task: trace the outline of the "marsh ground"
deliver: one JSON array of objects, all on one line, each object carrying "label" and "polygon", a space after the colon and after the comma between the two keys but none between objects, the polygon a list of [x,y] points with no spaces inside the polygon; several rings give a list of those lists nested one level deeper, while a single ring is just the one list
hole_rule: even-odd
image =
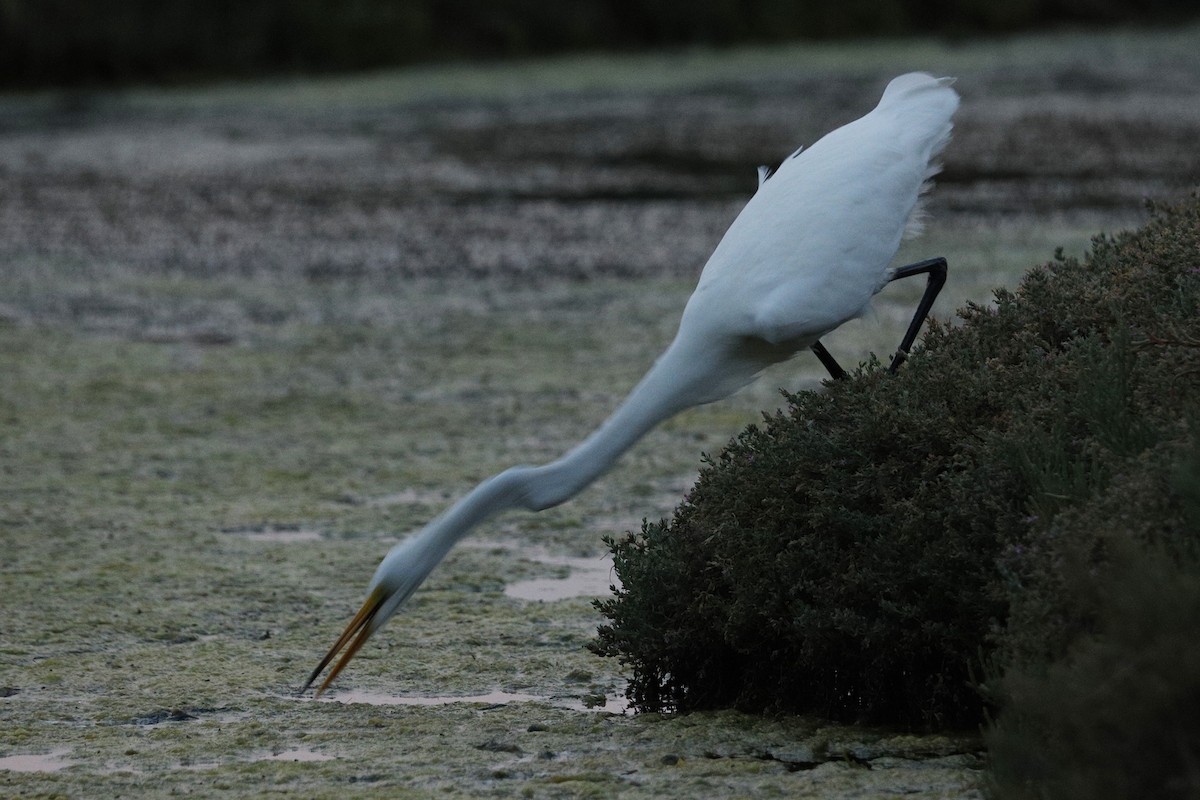
[{"label": "marsh ground", "polygon": [[[541,462],[566,450],[608,413],[666,344],[704,258],[755,186],[755,169],[869,109],[889,76],[914,67],[957,75],[964,102],[923,238],[906,245],[901,258],[947,255],[953,272],[934,314],[945,318],[1063,248],[1081,254],[1092,234],[1138,225],[1145,197],[1178,197],[1200,176],[1200,28],[1169,31],[1046,35],[977,43],[869,43],[616,58],[594,57],[200,89],[0,97],[0,791],[16,796],[330,795],[643,796],[973,796],[981,760],[971,734],[934,736],[724,713],[682,717],[622,714],[620,668],[583,649],[600,620],[585,596],[539,603],[504,593],[523,579],[568,577],[567,556],[603,568],[601,538],[668,514],[691,483],[701,458],[777,402],[777,387],[817,388],[821,375],[814,358],[797,358],[731,400],[685,413],[648,436],[607,476],[571,503],[538,515],[508,515],[485,526],[449,559],[320,703],[292,694],[358,603],[367,578],[389,545],[487,475],[514,462]],[[892,285],[878,298],[876,318],[851,324],[826,342],[845,363],[890,352],[921,287]]]}]

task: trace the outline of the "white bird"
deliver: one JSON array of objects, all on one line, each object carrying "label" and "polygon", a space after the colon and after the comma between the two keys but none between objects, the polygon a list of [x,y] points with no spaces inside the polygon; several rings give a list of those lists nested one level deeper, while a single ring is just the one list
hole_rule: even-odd
[{"label": "white bird", "polygon": [[539,466],[514,466],[486,480],[416,534],[389,550],[369,584],[367,600],[301,689],[306,690],[348,642],[349,646],[316,693],[322,693],[374,632],[392,616],[460,539],[482,520],[507,509],[543,510],[568,500],[596,479],[645,433],[679,411],[726,397],[755,379],[763,369],[812,347],[836,379],[844,374],[821,345],[818,338],[865,312],[872,297],[892,279],[929,272],[929,286],[891,368],[903,359],[945,278],[945,260],[935,259],[895,270],[887,269],[906,231],[919,225],[918,199],[938,169],[935,159],[949,139],[958,98],[950,79],[912,72],[891,80],[874,110],[787,157],[775,173],[759,168],[759,187],[711,255],[686,306],[675,339],[614,413],[587,439],[554,462]]}]

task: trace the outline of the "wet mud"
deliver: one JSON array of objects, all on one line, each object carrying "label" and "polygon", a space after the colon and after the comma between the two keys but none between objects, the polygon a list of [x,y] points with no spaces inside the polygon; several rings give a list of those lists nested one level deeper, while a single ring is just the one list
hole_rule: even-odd
[{"label": "wet mud", "polygon": [[[945,318],[1063,248],[1078,255],[1092,234],[1138,225],[1146,197],[1169,199],[1194,188],[1200,168],[1200,30],[1190,29],[1042,35],[979,43],[867,43],[552,62],[189,90],[0,97],[0,795],[13,796],[366,796],[602,796],[977,797],[983,759],[975,732],[909,732],[723,712],[685,716],[634,713],[625,706],[622,668],[585,650],[601,620],[591,601],[614,581],[601,540],[671,513],[707,453],[778,404],[777,387],[819,387],[820,366],[799,358],[732,400],[686,413],[650,434],[610,475],[560,509],[493,520],[456,551],[319,702],[294,692],[353,611],[380,556],[479,480],[512,463],[553,459],[603,419],[667,342],[701,264],[756,184],[755,170],[870,108],[890,75],[916,67],[957,74],[964,102],[922,239],[906,245],[901,258],[947,254],[952,279],[934,314]],[[874,320],[849,325],[826,343],[850,364],[895,345],[921,287],[894,286],[880,295]]]}]

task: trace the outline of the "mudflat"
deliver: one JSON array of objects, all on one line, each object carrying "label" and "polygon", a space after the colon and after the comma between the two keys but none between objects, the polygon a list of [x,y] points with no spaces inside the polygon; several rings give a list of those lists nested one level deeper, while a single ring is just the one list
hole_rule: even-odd
[{"label": "mudflat", "polygon": [[[777,388],[819,388],[818,362],[802,355],[730,400],[685,413],[649,435],[607,476],[567,505],[536,515],[508,515],[484,526],[446,561],[319,702],[294,692],[360,601],[368,576],[389,546],[499,468],[554,459],[604,419],[666,344],[703,262],[756,184],[755,171],[870,109],[890,76],[914,68],[958,76],[964,104],[929,206],[926,236],[905,244],[900,259],[947,255],[952,273],[935,315],[946,319],[1055,253],[1081,254],[1092,235],[1138,225],[1146,198],[1172,199],[1196,187],[1200,165],[1200,29],[1049,34],[978,43],[878,42],[551,60],[214,87],[0,97],[0,794],[24,796],[299,795],[701,797],[715,794],[850,797],[898,791],[924,798],[976,796],[982,758],[974,732],[919,734],[800,718],[770,719],[740,714],[636,715],[624,707],[620,667],[584,650],[600,620],[588,598],[605,589],[602,539],[668,514],[690,486],[702,456],[777,405]],[[892,285],[878,297],[875,317],[848,325],[826,341],[845,364],[891,353],[922,287]]]}]

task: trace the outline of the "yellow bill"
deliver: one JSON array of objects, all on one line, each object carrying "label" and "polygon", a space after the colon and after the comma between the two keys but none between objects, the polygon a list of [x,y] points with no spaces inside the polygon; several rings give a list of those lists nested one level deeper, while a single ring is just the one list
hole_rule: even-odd
[{"label": "yellow bill", "polygon": [[319,697],[345,667],[373,633],[372,622],[387,598],[387,594],[382,587],[376,587],[370,594],[363,605],[331,648],[310,675],[300,692],[301,695],[311,686],[326,667],[349,642],[349,645],[316,691],[315,697]]}]

